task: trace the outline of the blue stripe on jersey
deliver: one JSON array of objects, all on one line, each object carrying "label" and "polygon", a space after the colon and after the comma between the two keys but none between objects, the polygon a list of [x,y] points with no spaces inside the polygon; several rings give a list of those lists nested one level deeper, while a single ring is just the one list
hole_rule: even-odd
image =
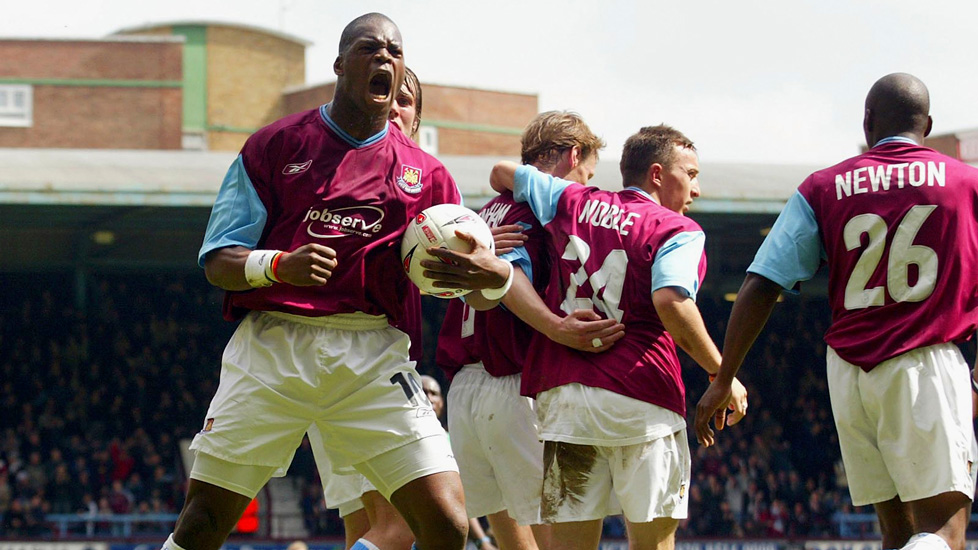
[{"label": "blue stripe on jersey", "polygon": [[747,271],[760,275],[780,285],[785,289],[792,290],[798,282],[810,280],[819,268],[821,260],[827,257],[819,236],[819,228],[812,209],[803,196],[796,191],[780,214],[770,232],[763,242]]},{"label": "blue stripe on jersey", "polygon": [[240,154],[229,168],[221,185],[210,216],[203,243],[198,255],[198,264],[203,267],[206,254],[215,249],[238,245],[251,249],[255,249],[261,237],[267,218],[267,212],[256,191],[247,173]]},{"label": "blue stripe on jersey", "polygon": [[500,258],[513,264],[521,268],[521,269],[530,281],[532,284],[533,280],[532,263],[528,252],[525,247],[520,246],[508,253],[501,255]]},{"label": "blue stripe on jersey", "polygon": [[387,134],[389,126],[389,122],[385,123],[384,129],[378,133],[361,141],[353,137],[337,125],[328,115],[327,109],[328,103],[321,106],[319,110],[321,117],[324,121],[338,136],[351,145],[357,148],[361,148],[375,143],[383,138]]},{"label": "blue stripe on jersey", "polygon": [[634,186],[629,186],[624,189],[626,191],[631,191],[636,192],[657,203],[658,203],[648,192],[638,187]]},{"label": "blue stripe on jersey", "polygon": [[683,291],[689,297],[695,301],[699,286],[699,267],[705,244],[705,234],[701,231],[685,231],[677,234],[665,242],[657,252],[652,267],[652,292],[665,287],[675,287]]},{"label": "blue stripe on jersey", "polygon": [[918,145],[918,143],[912,139],[907,137],[901,136],[891,136],[880,140],[873,146],[874,148],[878,146],[893,142],[904,143],[914,145]]},{"label": "blue stripe on jersey", "polygon": [[558,201],[563,192],[572,182],[566,181],[541,172],[531,165],[522,165],[517,168],[514,179],[514,200],[521,202],[527,202],[534,214],[544,226],[549,223],[555,218]]}]

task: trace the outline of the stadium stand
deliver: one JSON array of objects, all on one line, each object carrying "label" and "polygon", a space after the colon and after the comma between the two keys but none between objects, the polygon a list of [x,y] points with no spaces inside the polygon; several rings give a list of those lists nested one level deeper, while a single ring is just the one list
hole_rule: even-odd
[{"label": "stadium stand", "polygon": [[[92,294],[87,312],[73,306],[70,276],[63,274],[5,274],[0,296],[0,439],[0,537],[38,537],[83,535],[111,537],[157,536],[170,528],[151,521],[154,517],[170,518],[181,507],[185,480],[178,442],[194,434],[217,382],[220,351],[233,327],[219,318],[221,295],[197,272],[153,274],[94,274],[90,281]],[[778,308],[742,372],[751,397],[751,411],[741,424],[723,431],[715,448],[705,449],[692,442],[694,479],[690,489],[690,518],[681,526],[680,539],[697,537],[798,539],[873,536],[873,522],[846,522],[841,532],[837,514],[871,513],[849,505],[823,377],[824,349],[820,339],[828,320],[823,297],[788,297]],[[289,476],[298,479],[304,524],[310,537],[338,536],[342,525],[333,511],[324,510],[319,482],[307,444],[299,450]],[[717,295],[705,295],[699,301],[714,338],[722,335],[730,304]],[[426,348],[431,351],[445,301],[426,299]],[[687,364],[688,405],[691,410],[707,384],[700,370]],[[133,521],[80,521],[64,524],[55,520],[63,514],[94,518],[123,517]],[[606,523],[606,536],[623,534],[621,522],[613,518]],[[441,373],[427,361],[420,370],[439,377]]]}]

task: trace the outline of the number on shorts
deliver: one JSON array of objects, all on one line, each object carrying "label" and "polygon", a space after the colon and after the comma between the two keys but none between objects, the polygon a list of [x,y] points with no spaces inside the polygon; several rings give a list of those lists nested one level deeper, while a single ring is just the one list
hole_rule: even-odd
[{"label": "number on shorts", "polygon": [[[884,305],[886,290],[896,302],[921,302],[932,294],[937,282],[939,262],[937,254],[932,248],[922,245],[914,245],[913,242],[922,225],[935,209],[937,205],[916,205],[910,209],[898,225],[889,248],[887,267],[886,289],[881,286],[867,288],[869,281],[879,264],[886,247],[887,226],[885,220],[878,215],[869,213],[855,216],[844,226],[843,235],[847,250],[851,251],[861,246],[861,234],[866,233],[869,239],[869,244],[858,259],[846,285],[844,307],[851,310]],[[911,286],[909,282],[909,265],[917,265],[918,276],[916,283]]]},{"label": "number on shorts", "polygon": [[[587,273],[585,266],[591,254],[590,245],[576,235],[568,235],[569,239],[561,259],[580,262],[580,267],[576,272],[571,274],[566,295],[561,307],[563,311],[569,314],[578,309],[590,309],[595,307],[609,317],[613,317],[620,322],[624,312],[619,308],[628,259],[624,249],[613,249],[604,259],[600,268],[592,274]],[[593,295],[589,298],[578,298],[579,288],[589,282]]]},{"label": "number on shorts", "polygon": [[402,372],[398,372],[390,378],[391,384],[399,384],[404,392],[409,402],[416,407],[426,406],[431,407],[430,403],[419,382],[413,377]]}]

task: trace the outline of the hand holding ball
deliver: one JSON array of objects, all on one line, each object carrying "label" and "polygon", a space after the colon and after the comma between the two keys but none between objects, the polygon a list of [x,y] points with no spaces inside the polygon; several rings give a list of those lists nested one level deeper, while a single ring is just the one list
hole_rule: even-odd
[{"label": "hand holding ball", "polygon": [[452,204],[441,204],[426,209],[411,221],[405,231],[401,246],[401,254],[402,264],[408,276],[422,291],[441,298],[452,298],[468,294],[471,290],[434,287],[434,280],[423,275],[425,270],[419,263],[424,260],[442,261],[426,252],[429,247],[439,247],[468,253],[472,247],[469,243],[456,235],[456,231],[467,233],[494,251],[494,241],[492,233],[486,222],[473,211],[460,205]]}]

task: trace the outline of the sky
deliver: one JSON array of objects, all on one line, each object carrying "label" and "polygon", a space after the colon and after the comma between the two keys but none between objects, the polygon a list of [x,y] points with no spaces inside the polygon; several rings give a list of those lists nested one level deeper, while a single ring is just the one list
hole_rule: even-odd
[{"label": "sky", "polygon": [[623,141],[642,126],[667,123],[681,130],[696,143],[702,162],[830,165],[857,153],[864,142],[861,126],[865,94],[878,78],[893,72],[910,72],[929,85],[935,135],[978,129],[978,43],[974,40],[978,3],[970,0],[736,0],[631,0],[487,0],[476,2],[459,0],[122,0],[5,0],[0,21],[0,38],[99,38],[126,27],[181,21],[209,21],[245,24],[282,32],[313,42],[306,52],[308,84],[333,81],[331,68],[341,30],[354,17],[374,10],[386,14],[400,26],[407,62],[425,83],[538,94],[540,110],[567,109],[579,112],[608,145],[601,158],[618,158]]}]

